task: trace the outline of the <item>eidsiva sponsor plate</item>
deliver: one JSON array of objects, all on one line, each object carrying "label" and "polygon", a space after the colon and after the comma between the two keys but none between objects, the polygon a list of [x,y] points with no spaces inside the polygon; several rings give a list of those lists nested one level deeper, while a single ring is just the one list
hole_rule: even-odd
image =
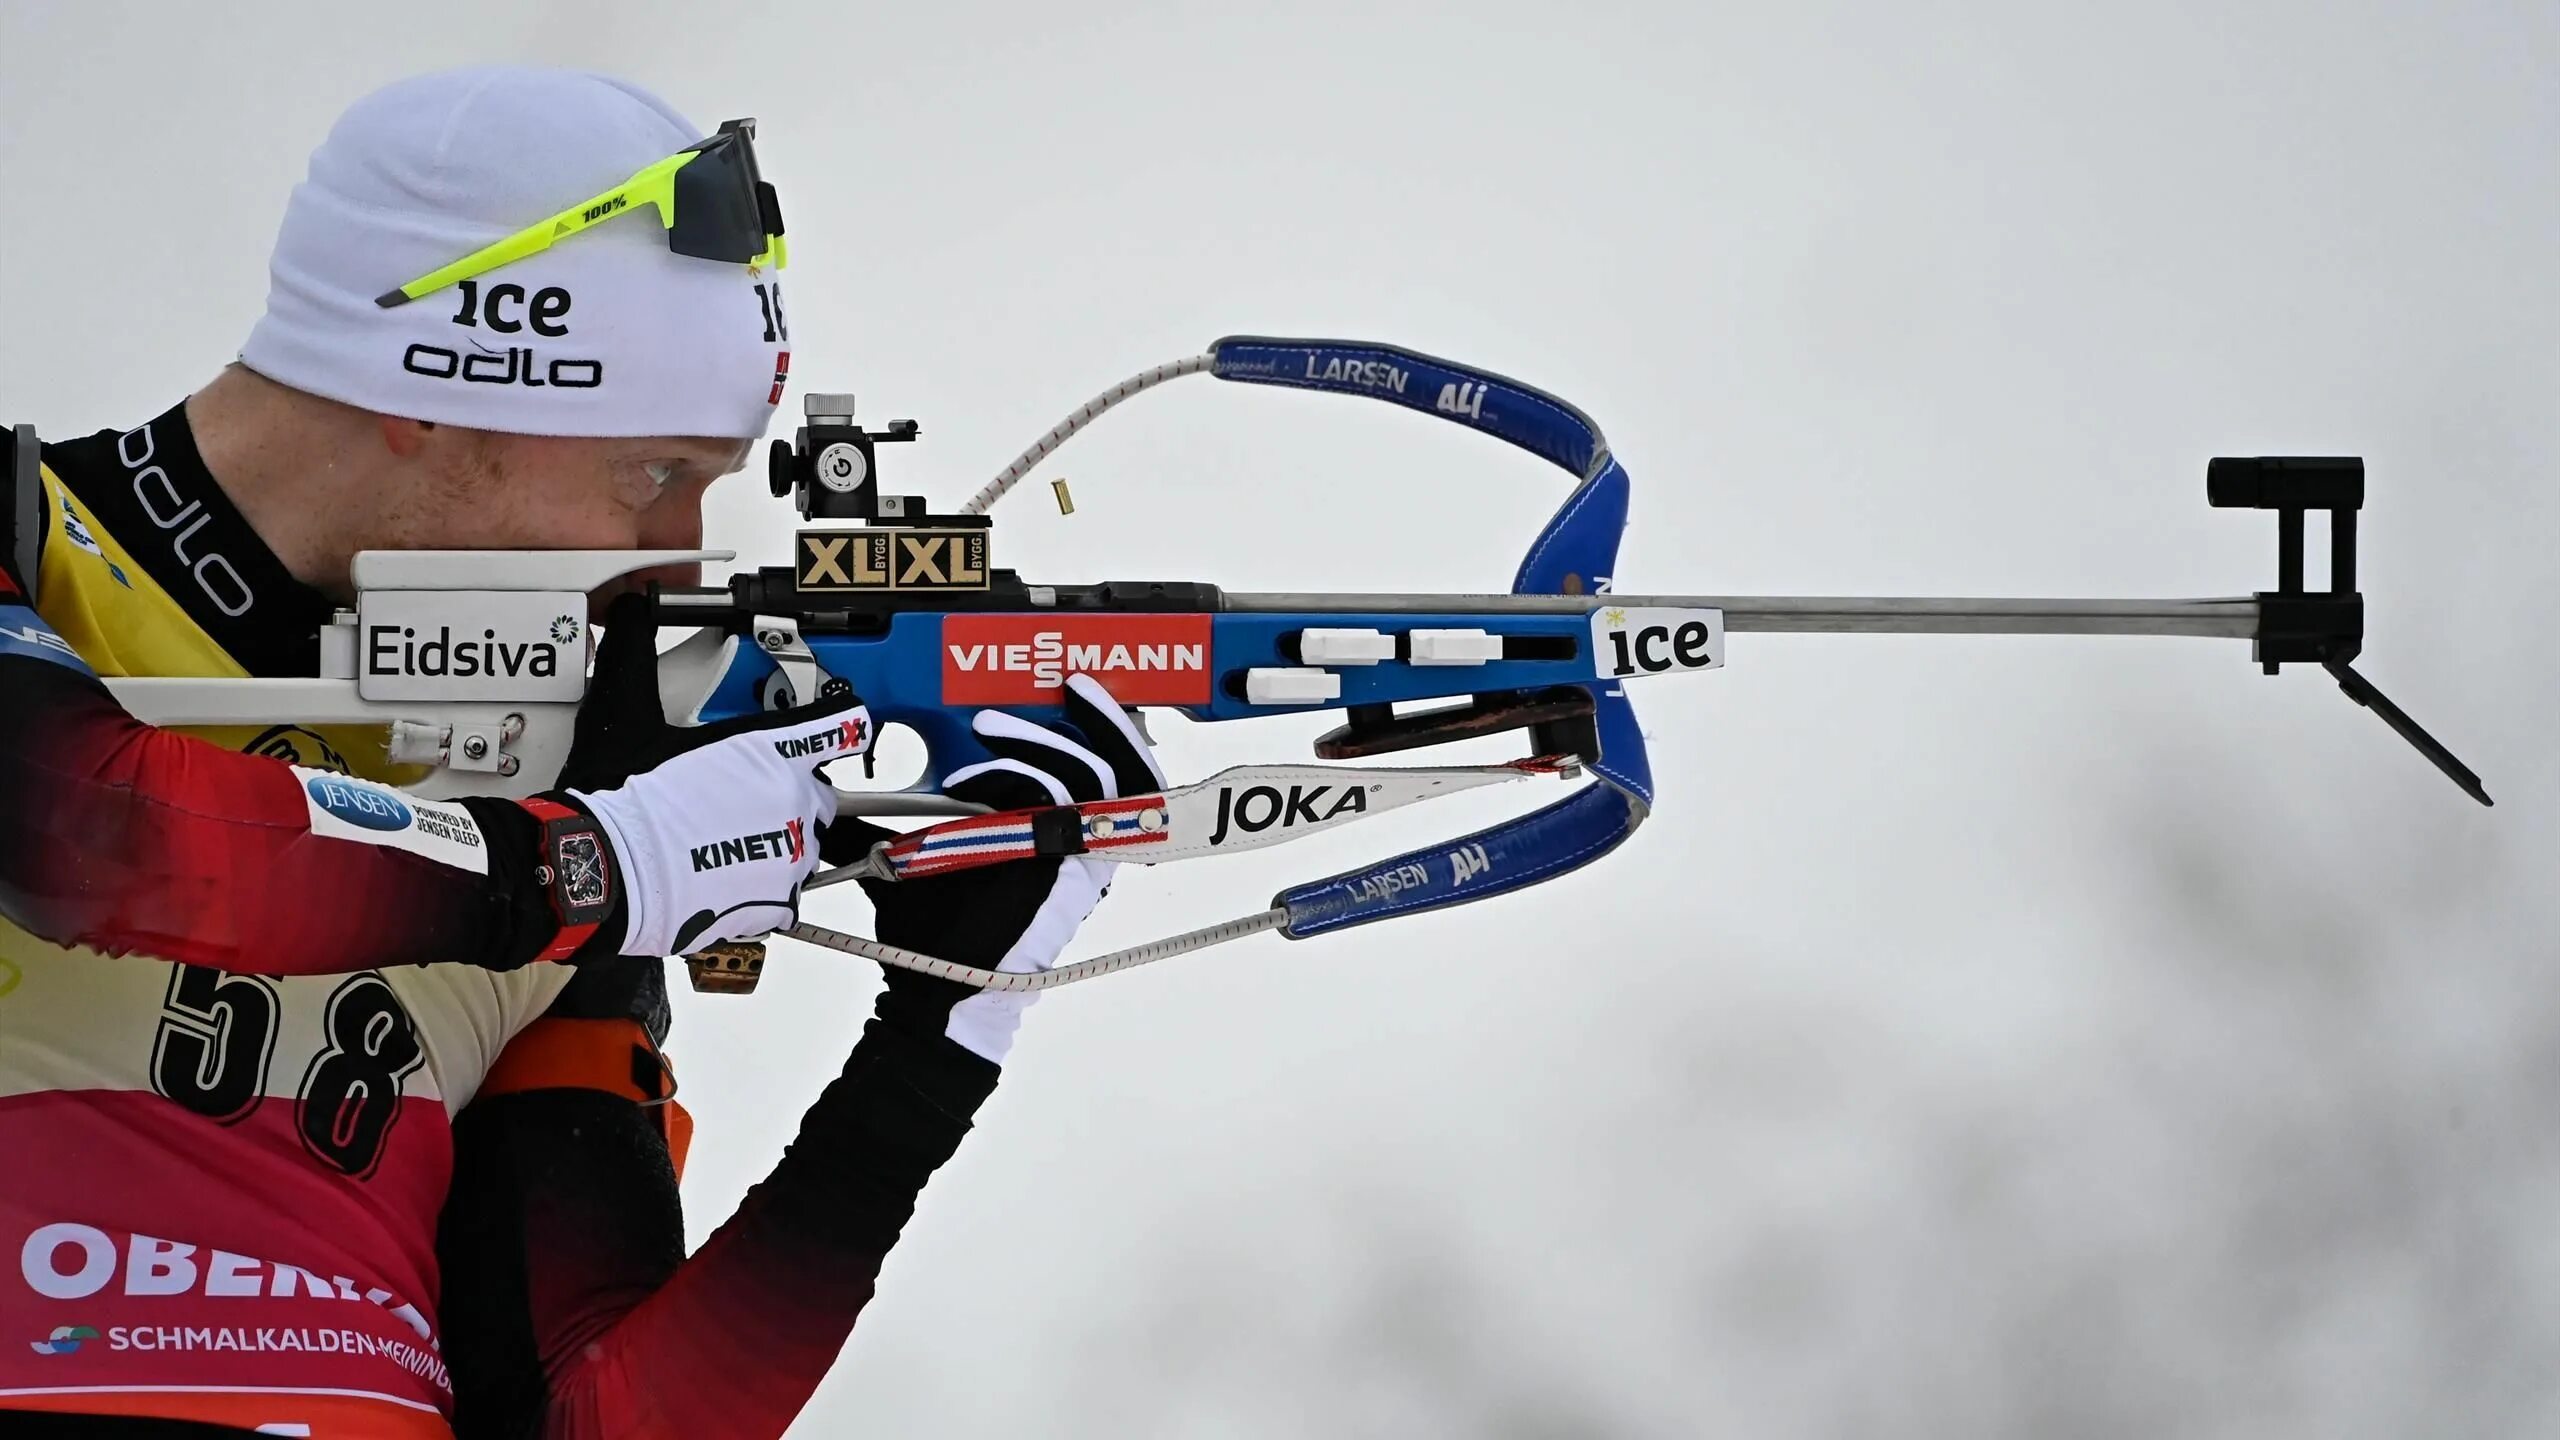
[{"label": "eidsiva sponsor plate", "polygon": [[578,592],[500,591],[373,591],[362,594],[357,656],[358,695],[367,700],[524,701],[575,702],[584,694],[589,639],[586,596]]}]

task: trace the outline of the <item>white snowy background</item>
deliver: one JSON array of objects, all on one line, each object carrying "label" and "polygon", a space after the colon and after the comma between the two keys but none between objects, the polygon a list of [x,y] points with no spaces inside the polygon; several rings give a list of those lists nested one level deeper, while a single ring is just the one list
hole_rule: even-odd
[{"label": "white snowy background", "polygon": [[[1034,1008],[999,1097],[925,1199],[872,1310],[796,1434],[959,1436],[2512,1436],[2560,1431],[2560,899],[2554,899],[2560,564],[2560,11],[2545,3],[2178,4],[148,5],[0,5],[0,412],[64,435],[148,417],[228,361],[263,302],[265,249],[305,157],[345,102],[400,73],[490,58],[600,67],[657,88],[702,124],[753,113],[792,228],[793,386],[858,390],[868,417],[923,420],[896,478],[950,502],[1093,391],[1231,331],[1375,337],[1474,361],[1561,392],[1597,417],[1639,482],[1621,589],[1731,593],[2237,595],[2272,582],[2272,517],[2206,508],[2212,454],[2363,454],[2370,675],[2483,773],[2500,806],[2479,810],[2313,671],[2264,679],[2230,640],[1735,637],[1729,669],[1641,692],[1663,801],[1618,857],[1523,898],[1298,945],[1268,938],[1059,993]],[[1001,510],[1000,561],[1042,579],[1199,578],[1238,588],[1499,589],[1560,480],[1506,447],[1384,407],[1201,381],[1140,400],[1061,455],[1081,511],[1061,520],[1039,484]],[[701,1130],[686,1198],[698,1239],[770,1165],[869,1009],[871,968],[789,948],[754,999],[682,998],[675,1049]],[[1078,954],[1257,909],[1278,886],[1534,798],[1509,790],[1262,856],[1126,876]],[[1159,727],[1174,772],[1302,757],[1316,720],[1204,727]],[[748,476],[714,491],[713,541],[776,563],[791,517]]]}]

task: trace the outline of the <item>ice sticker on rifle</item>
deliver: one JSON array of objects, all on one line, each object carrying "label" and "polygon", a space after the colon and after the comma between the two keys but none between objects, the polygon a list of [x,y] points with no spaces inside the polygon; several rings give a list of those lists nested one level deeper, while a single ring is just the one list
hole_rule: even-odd
[{"label": "ice sticker on rifle", "polygon": [[942,701],[954,705],[1058,704],[1066,675],[1092,674],[1122,704],[1193,704],[1209,702],[1212,692],[1208,662],[1212,618],[1204,614],[1162,615],[1125,614],[1089,616],[1047,615],[947,616],[942,624]]},{"label": "ice sticker on rifle", "polygon": [[804,592],[863,590],[930,591],[984,590],[989,588],[988,533],[985,528],[919,529],[860,531],[806,530],[797,534],[797,587]]},{"label": "ice sticker on rifle", "polygon": [[1724,620],[1720,610],[1642,607],[1608,607],[1592,612],[1593,654],[1598,677],[1605,679],[1673,671],[1718,668],[1724,664]]}]

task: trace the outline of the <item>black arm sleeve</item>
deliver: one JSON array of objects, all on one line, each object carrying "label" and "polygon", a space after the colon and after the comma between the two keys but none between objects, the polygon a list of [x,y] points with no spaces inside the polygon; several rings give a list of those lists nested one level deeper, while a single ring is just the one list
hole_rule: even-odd
[{"label": "black arm sleeve", "polygon": [[488,1097],[465,1108],[455,1125],[456,1172],[439,1233],[446,1359],[455,1382],[459,1439],[781,1435],[834,1363],[930,1175],[950,1158],[997,1081],[997,1068],[938,1035],[920,1036],[875,1019],[814,1105],[782,1159],[697,1254],[684,1258],[681,1210],[664,1140],[642,1105],[598,1092],[558,1089]]}]

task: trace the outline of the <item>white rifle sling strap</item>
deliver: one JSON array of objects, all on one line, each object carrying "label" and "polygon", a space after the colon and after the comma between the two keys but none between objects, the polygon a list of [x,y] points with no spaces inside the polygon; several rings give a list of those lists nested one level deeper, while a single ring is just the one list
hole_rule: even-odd
[{"label": "white rifle sling strap", "polygon": [[801,921],[779,932],[808,943],[989,990],[1008,992],[1039,991],[1136,967],[1282,927],[1286,922],[1286,910],[1276,909],[1036,973],[1001,972],[966,966]]}]

